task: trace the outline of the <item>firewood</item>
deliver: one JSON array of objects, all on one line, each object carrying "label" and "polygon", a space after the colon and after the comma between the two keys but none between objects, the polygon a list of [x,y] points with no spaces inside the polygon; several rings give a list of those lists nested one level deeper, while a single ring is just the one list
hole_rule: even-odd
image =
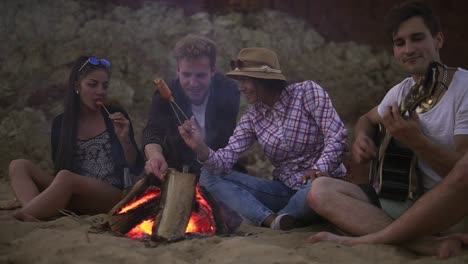
[{"label": "firewood", "polygon": [[143,220],[154,217],[157,213],[159,209],[159,205],[160,197],[155,198],[149,202],[130,211],[126,213],[118,214],[118,213],[123,207],[127,205],[135,199],[141,197],[147,189],[154,185],[154,179],[156,179],[155,175],[149,174],[137,182],[134,186],[122,200],[116,205],[115,205],[107,215],[110,228],[114,232],[124,235]]},{"label": "firewood", "polygon": [[183,238],[192,212],[192,207],[195,196],[195,180],[196,178],[194,174],[177,172],[171,168],[166,176],[166,178],[162,191],[160,205],[161,209],[156,217],[154,226],[153,227],[153,235],[152,239],[156,241],[164,240],[169,241],[175,241]]},{"label": "firewood", "polygon": [[127,204],[134,198],[139,194],[140,194],[145,191],[148,186],[146,183],[146,178],[143,178],[138,181],[126,196],[118,203],[112,208],[108,214],[109,217],[112,217],[119,210],[125,205]]}]

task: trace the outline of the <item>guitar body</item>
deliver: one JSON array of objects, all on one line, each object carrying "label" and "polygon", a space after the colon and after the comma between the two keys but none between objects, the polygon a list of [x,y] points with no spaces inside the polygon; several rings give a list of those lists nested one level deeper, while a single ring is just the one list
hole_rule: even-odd
[{"label": "guitar body", "polygon": [[378,189],[379,196],[383,198],[402,201],[406,200],[408,197],[412,198],[416,196],[418,183],[418,178],[416,172],[416,157],[410,149],[403,146],[399,143],[387,133],[381,130],[379,149],[376,160],[372,161],[370,173],[371,181]]}]

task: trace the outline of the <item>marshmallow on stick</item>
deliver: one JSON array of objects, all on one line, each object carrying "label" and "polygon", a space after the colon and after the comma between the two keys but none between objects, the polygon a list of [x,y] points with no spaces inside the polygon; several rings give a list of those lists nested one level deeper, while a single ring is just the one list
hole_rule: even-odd
[{"label": "marshmallow on stick", "polygon": [[172,95],[171,91],[167,85],[164,80],[160,79],[155,79],[154,82],[158,91],[163,99],[174,102],[174,99]]},{"label": "marshmallow on stick", "polygon": [[185,119],[185,120],[189,120],[188,119],[184,112],[178,105],[175,101],[171,91],[164,80],[160,79],[155,79],[154,82],[162,98],[169,102],[173,110],[173,111],[177,118],[180,124],[182,124],[182,121],[177,113],[177,111],[174,107],[174,106],[178,109]]}]

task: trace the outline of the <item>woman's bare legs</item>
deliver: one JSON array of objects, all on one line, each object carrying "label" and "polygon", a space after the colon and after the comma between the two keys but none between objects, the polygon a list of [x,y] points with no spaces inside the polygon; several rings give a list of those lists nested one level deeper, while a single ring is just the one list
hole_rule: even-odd
[{"label": "woman's bare legs", "polygon": [[17,198],[20,202],[23,207],[48,187],[53,181],[54,177],[46,172],[30,161],[25,159],[18,159],[10,162],[9,169],[9,174],[11,181],[11,185],[14,192]]},{"label": "woman's bare legs", "polygon": [[61,209],[68,208],[83,214],[92,214],[108,212],[121,198],[121,191],[117,188],[104,182],[92,178],[79,175],[66,170],[62,170],[57,175],[49,187],[33,199],[20,210],[19,209],[18,214],[25,214],[41,220],[45,220],[58,215]]}]

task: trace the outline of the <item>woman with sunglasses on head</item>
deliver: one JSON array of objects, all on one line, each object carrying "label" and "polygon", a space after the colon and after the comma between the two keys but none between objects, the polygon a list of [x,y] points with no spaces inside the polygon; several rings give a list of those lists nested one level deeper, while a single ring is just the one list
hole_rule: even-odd
[{"label": "woman with sunglasses on head", "polygon": [[[226,74],[240,81],[240,90],[245,96],[251,107],[244,113],[226,147],[215,152],[207,147],[201,139],[196,120],[192,118],[179,127],[179,131],[186,144],[194,150],[203,166],[200,182],[213,196],[254,224],[274,229],[287,230],[305,225],[319,217],[308,205],[306,199],[307,193],[316,177],[328,176],[340,178],[345,176],[346,171],[342,162],[342,156],[346,146],[347,133],[325,90],[312,81],[307,81],[288,85],[282,72],[276,55],[273,51],[263,48],[245,48],[240,51],[237,61],[233,62],[233,70]],[[264,152],[275,168],[273,172],[273,180],[255,177],[231,170],[232,165],[236,162],[242,152],[248,149],[256,140],[261,145]]]},{"label": "woman with sunglasses on head", "polygon": [[50,175],[31,162],[23,159],[15,160],[10,163],[9,171],[12,187],[22,207],[8,218],[14,217],[19,220],[46,220],[59,215],[60,210],[67,209],[80,214],[89,214],[106,213],[120,200],[124,186],[124,174],[128,171],[134,175],[138,175],[143,169],[143,160],[135,142],[133,130],[129,117],[121,107],[110,105],[104,105],[106,101],[110,75],[110,63],[106,60],[93,57],[81,56],[75,63],[70,74],[69,83],[64,106],[64,112],[56,117],[53,122],[51,135],[52,157],[55,169],[55,176]]}]

